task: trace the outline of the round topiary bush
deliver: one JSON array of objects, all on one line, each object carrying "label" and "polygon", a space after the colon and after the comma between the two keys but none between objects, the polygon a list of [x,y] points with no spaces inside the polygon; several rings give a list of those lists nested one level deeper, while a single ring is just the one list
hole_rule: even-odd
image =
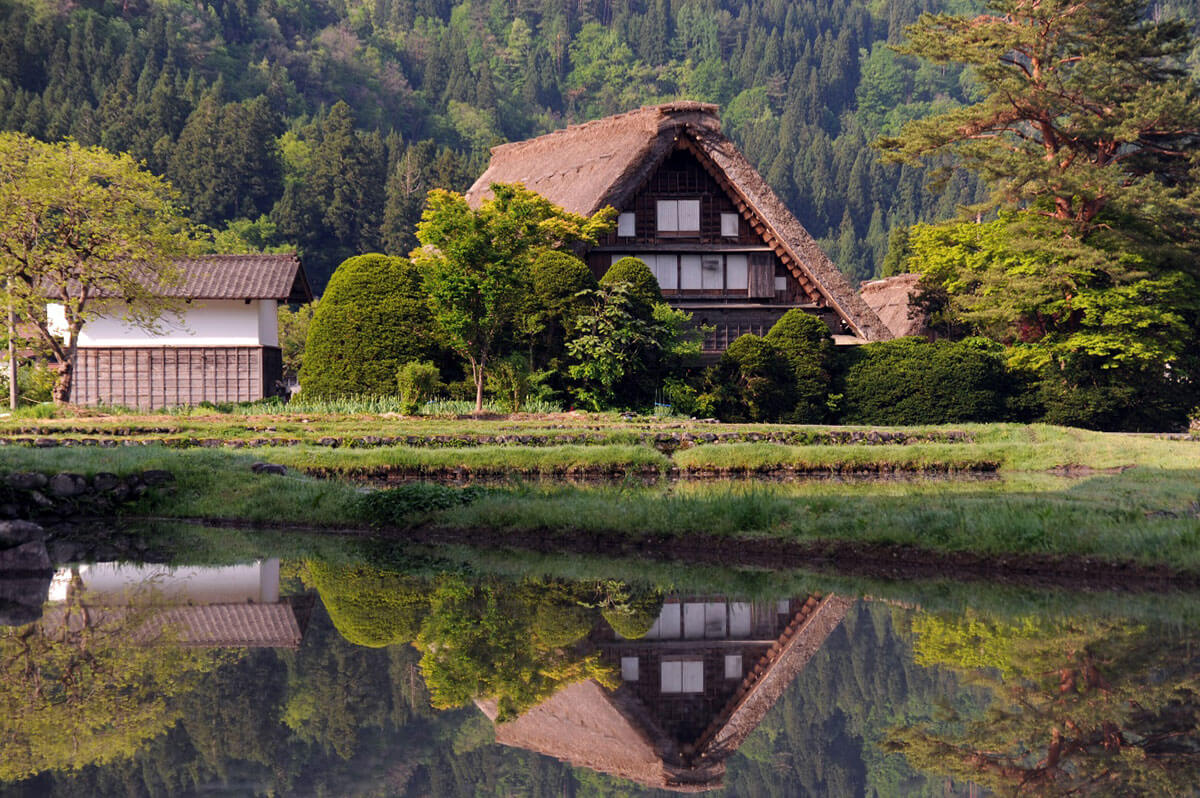
[{"label": "round topiary bush", "polygon": [[780,318],[764,338],[788,361],[794,376],[795,406],[783,416],[783,420],[798,423],[818,423],[824,420],[828,412],[827,401],[831,379],[830,372],[833,344],[828,326],[818,318],[797,309],[791,309]]},{"label": "round topiary bush", "polygon": [[663,596],[660,591],[651,589],[634,595],[625,605],[603,609],[601,614],[613,630],[623,638],[630,640],[640,639],[650,630],[660,615],[663,603]]},{"label": "round topiary bush", "polygon": [[1005,420],[1010,378],[996,344],[976,339],[930,342],[914,336],[889,341],[866,344],[846,354],[849,362],[844,374],[844,423],[909,425],[973,421],[986,422]]},{"label": "round topiary bush", "polygon": [[550,250],[539,255],[533,263],[530,272],[532,298],[536,304],[536,311],[563,324],[577,313],[582,304],[577,295],[582,291],[598,288],[597,281],[587,265],[580,259],[566,252]]},{"label": "round topiary bush", "polygon": [[335,627],[347,642],[364,647],[379,647],[415,641],[429,609],[428,586],[419,580],[401,574],[379,570],[366,565],[334,566],[318,561],[309,561],[308,570]]},{"label": "round topiary bush", "polygon": [[406,362],[435,359],[438,354],[431,316],[426,306],[418,272],[407,259],[377,254],[366,254],[347,259],[335,271],[321,299],[309,329],[303,365],[299,377],[302,390],[306,396],[328,397],[356,394],[387,395],[397,393],[396,374]]},{"label": "round topiary bush", "polygon": [[614,263],[599,281],[601,286],[608,286],[624,282],[630,287],[630,296],[646,306],[652,305],[663,301],[660,287],[650,268],[642,260],[632,257],[625,257]]}]

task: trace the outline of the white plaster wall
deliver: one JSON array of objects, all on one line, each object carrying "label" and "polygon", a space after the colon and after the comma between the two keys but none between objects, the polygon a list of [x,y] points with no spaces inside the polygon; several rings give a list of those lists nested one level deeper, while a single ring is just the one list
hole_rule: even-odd
[{"label": "white plaster wall", "polygon": [[[277,603],[279,599],[279,559],[270,559],[244,565],[217,567],[186,567],[172,568],[160,565],[113,563],[88,564],[76,566],[89,600],[98,604],[121,604],[143,591],[149,591],[169,602],[178,604],[253,603]],[[70,569],[61,569],[52,582],[50,601],[66,599],[66,588],[72,579]]]},{"label": "white plaster wall", "polygon": [[279,347],[278,333],[277,304],[276,300],[257,300],[252,304],[257,307],[259,323],[259,344],[266,346]]},{"label": "white plaster wall", "polygon": [[[198,300],[183,306],[180,314],[166,313],[157,323],[157,334],[123,321],[118,312],[101,316],[85,324],[80,334],[79,345],[88,347],[163,346],[242,346],[259,345],[278,346],[275,300],[253,300],[248,304],[242,300]],[[66,332],[62,306],[53,303],[46,307],[51,328],[61,336]]]}]

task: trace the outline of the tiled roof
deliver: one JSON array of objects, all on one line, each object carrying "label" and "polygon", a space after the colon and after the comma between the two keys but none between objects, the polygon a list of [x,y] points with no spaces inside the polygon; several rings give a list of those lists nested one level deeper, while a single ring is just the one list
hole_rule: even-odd
[{"label": "tiled roof", "polygon": [[249,255],[209,255],[175,261],[182,273],[182,282],[165,290],[166,295],[192,299],[263,299],[288,300],[298,294],[305,294],[311,300],[311,292],[299,261],[294,254],[253,254]]},{"label": "tiled roof", "polygon": [[[311,301],[313,295],[302,266],[295,254],[218,254],[176,259],[174,263],[179,271],[179,280],[164,286],[155,274],[143,268],[138,280],[156,295],[186,299],[271,299],[296,303]],[[110,288],[100,286],[93,295],[99,297],[114,296]]]},{"label": "tiled roof", "polygon": [[467,192],[467,200],[476,206],[489,196],[492,183],[520,183],[568,211],[589,216],[608,204],[621,209],[669,153],[680,146],[694,150],[711,171],[716,170],[740,203],[762,223],[766,240],[782,257],[799,280],[811,283],[859,337],[883,341],[893,336],[729,138],[721,133],[717,106],[698,102],[676,102],[652,106],[559,130],[530,140],[494,147],[488,168]]}]

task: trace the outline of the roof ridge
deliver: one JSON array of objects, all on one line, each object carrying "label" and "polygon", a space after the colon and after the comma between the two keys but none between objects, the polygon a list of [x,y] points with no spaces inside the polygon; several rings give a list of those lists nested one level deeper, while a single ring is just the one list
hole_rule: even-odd
[{"label": "roof ridge", "polygon": [[667,117],[671,112],[688,111],[698,111],[718,116],[720,105],[688,100],[676,100],[669,102],[651,105],[644,105],[638,108],[620,113],[569,125],[548,132],[535,137],[514,142],[507,142],[494,146],[489,150],[493,154],[515,150],[536,142],[543,142],[554,137],[573,134],[586,129],[614,123],[635,116],[648,116],[654,112]]}]

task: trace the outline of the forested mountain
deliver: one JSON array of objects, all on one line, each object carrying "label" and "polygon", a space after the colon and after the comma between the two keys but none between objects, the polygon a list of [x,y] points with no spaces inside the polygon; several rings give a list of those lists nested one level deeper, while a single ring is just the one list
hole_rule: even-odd
[{"label": "forested mountain", "polygon": [[[887,48],[923,10],[976,11],[978,0],[575,0],[466,0],[456,6],[448,0],[0,0],[0,126],[52,141],[66,136],[133,154],[176,184],[196,219],[220,231],[218,247],[300,246],[320,288],[335,264],[351,253],[376,250],[407,253],[425,193],[431,186],[463,190],[485,165],[489,146],[649,103],[681,97],[721,103],[725,128],[842,269],[859,279],[878,274],[891,228],[947,217],[982,195],[973,179],[956,172],[939,194],[927,190],[925,170],[882,164],[867,142],[905,121],[968,96],[971,85],[958,70],[920,64]],[[1197,19],[1197,0],[1163,0],[1153,13]]]}]

